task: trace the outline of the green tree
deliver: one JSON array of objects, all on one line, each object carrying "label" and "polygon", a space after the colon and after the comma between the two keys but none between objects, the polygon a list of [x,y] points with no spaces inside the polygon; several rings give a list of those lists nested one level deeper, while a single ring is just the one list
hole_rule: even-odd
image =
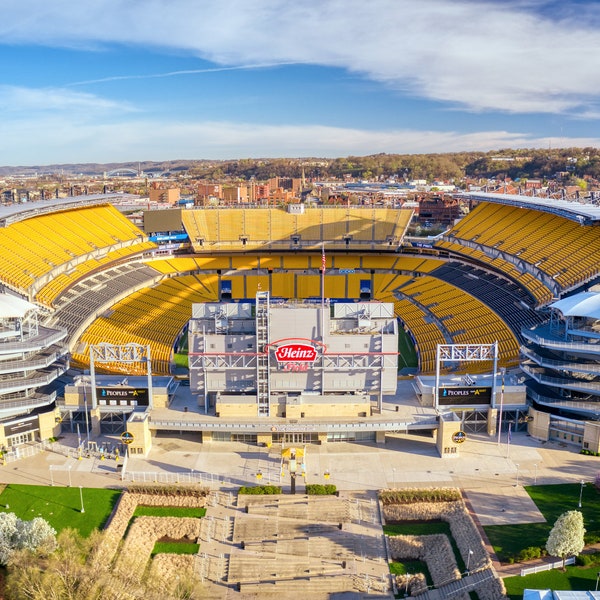
[{"label": "green tree", "polygon": [[563,562],[563,570],[565,567],[565,559],[570,556],[577,556],[585,546],[584,539],[585,530],[583,524],[583,514],[579,511],[569,511],[560,515],[555,523],[549,535],[546,545],[546,549],[550,555],[561,558]]}]

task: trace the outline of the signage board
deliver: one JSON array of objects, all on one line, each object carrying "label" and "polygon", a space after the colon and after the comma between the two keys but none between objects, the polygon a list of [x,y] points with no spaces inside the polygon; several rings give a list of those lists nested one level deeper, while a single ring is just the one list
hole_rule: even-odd
[{"label": "signage board", "polygon": [[134,442],[134,435],[127,431],[126,431],[121,434],[121,438],[122,442],[128,445]]},{"label": "signage board", "polygon": [[462,387],[440,387],[438,396],[440,405],[462,405],[485,404],[490,404],[492,387],[470,386]]},{"label": "signage board", "polygon": [[38,429],[38,423],[37,418],[31,418],[5,424],[4,427],[4,434],[6,437],[24,433],[34,431]]},{"label": "signage board", "polygon": [[452,436],[452,441],[457,444],[463,443],[467,438],[465,432],[461,431],[456,431]]},{"label": "signage board", "polygon": [[317,357],[317,352],[314,346],[304,343],[288,343],[278,347],[275,351],[275,357],[279,363],[295,362],[306,363],[314,363]]},{"label": "signage board", "polygon": [[97,399],[100,404],[107,404],[147,406],[149,402],[148,395],[148,389],[144,388],[109,387],[96,387],[96,395]]}]

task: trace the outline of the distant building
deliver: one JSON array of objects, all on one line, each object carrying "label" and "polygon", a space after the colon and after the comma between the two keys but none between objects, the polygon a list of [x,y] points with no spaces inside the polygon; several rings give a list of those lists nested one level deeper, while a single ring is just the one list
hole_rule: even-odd
[{"label": "distant building", "polygon": [[249,199],[248,194],[248,189],[246,185],[240,185],[236,186],[223,187],[222,194],[223,199],[226,204],[235,204],[248,203]]},{"label": "distant building", "polygon": [[222,185],[208,182],[199,182],[197,190],[198,190],[198,196],[200,200],[203,200],[211,197],[222,198]]},{"label": "distant building", "polygon": [[149,196],[150,202],[162,203],[166,204],[173,205],[178,203],[180,199],[180,188],[157,189],[151,188],[149,191]]}]

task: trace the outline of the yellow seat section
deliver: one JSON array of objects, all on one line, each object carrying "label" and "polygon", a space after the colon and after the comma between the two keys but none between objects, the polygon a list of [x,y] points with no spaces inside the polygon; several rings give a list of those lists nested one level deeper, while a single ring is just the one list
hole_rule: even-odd
[{"label": "yellow seat section", "polygon": [[110,204],[68,210],[40,215],[13,223],[0,230],[0,279],[11,286],[25,292],[40,278],[51,273],[54,280],[40,301],[48,304],[62,290],[54,279],[58,279],[66,285],[73,280],[73,276],[61,277],[62,265],[72,265],[78,277],[112,260],[141,252],[157,245],[142,241],[143,233]]},{"label": "yellow seat section", "polygon": [[[116,304],[103,316],[95,320],[81,336],[79,345],[85,348],[90,344],[105,342],[117,344],[137,343],[150,346],[151,351],[152,369],[155,374],[170,374],[172,365],[173,348],[177,338],[189,320],[192,303],[217,301],[216,295],[209,294],[205,286],[193,274],[164,280],[154,287],[149,287],[134,293]],[[143,369],[140,365],[136,369],[129,365],[104,365],[108,369],[136,374],[141,374]],[[73,354],[73,359],[76,364],[89,365],[89,355],[86,351]]]},{"label": "yellow seat section", "polygon": [[390,209],[366,207],[304,207],[302,212],[282,208],[224,207],[195,209],[182,211],[182,222],[196,252],[210,252],[216,249],[227,250],[256,250],[268,247],[286,249],[291,248],[296,237],[300,244],[315,246],[325,240],[331,248],[346,249],[346,243],[365,244],[372,249],[376,247],[384,249],[401,240],[412,217],[412,209]]},{"label": "yellow seat section", "polygon": [[[566,290],[596,277],[600,271],[597,258],[600,252],[600,228],[596,225],[584,225],[557,215],[521,207],[482,203],[452,228],[448,235],[448,239],[459,244],[463,241],[470,241],[517,258],[540,270]],[[542,295],[542,290],[533,291],[537,298]]]},{"label": "yellow seat section", "polygon": [[[500,317],[486,305],[466,292],[445,282],[429,276],[422,276],[401,286],[398,291],[421,307],[442,323],[452,338],[453,343],[491,344],[497,341],[499,345],[499,365],[508,367],[518,364],[519,352],[519,343],[510,329]],[[461,369],[473,371],[478,366],[462,365]],[[489,369],[489,365],[481,365],[481,368]]]}]

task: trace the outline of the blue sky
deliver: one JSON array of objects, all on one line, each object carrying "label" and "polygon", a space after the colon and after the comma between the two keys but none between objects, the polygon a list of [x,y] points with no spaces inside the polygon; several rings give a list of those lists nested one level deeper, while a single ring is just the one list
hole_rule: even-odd
[{"label": "blue sky", "polygon": [[0,165],[152,160],[300,156],[325,157],[385,153],[418,153],[522,147],[595,146],[600,145],[600,3],[596,1],[494,0],[306,0],[301,3],[281,0],[3,0],[0,27]]}]

